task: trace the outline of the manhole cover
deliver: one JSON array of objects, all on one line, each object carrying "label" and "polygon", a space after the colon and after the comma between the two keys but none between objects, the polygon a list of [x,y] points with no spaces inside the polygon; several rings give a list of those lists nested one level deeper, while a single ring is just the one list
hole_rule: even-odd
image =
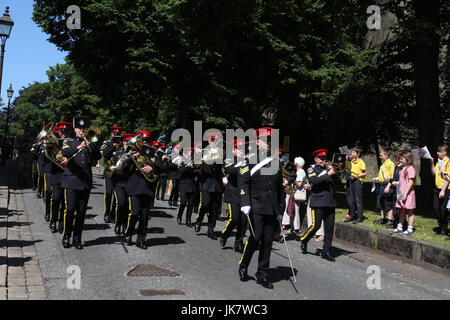
[{"label": "manhole cover", "polygon": [[128,272],[127,275],[132,277],[137,276],[169,276],[173,277],[180,276],[180,274],[176,272],[169,270],[163,269],[153,265],[147,264],[140,264],[135,267]]},{"label": "manhole cover", "polygon": [[149,289],[147,290],[140,290],[139,292],[144,296],[151,296],[170,295],[185,295],[185,293],[183,291],[179,290],[155,290]]}]

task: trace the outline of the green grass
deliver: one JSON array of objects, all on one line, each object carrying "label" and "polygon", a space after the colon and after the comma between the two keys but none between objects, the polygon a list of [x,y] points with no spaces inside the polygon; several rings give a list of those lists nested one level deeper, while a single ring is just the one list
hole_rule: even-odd
[{"label": "green grass", "polygon": [[[444,240],[448,237],[442,236],[435,236],[433,230],[437,225],[436,219],[415,215],[415,221],[414,225],[415,229],[414,234],[409,236],[408,237],[429,242],[447,247],[450,247],[450,240]],[[366,219],[360,224],[368,227],[374,230],[384,231],[387,232],[391,232],[393,229],[387,229],[383,226],[378,225],[374,225],[373,222],[380,219],[380,214],[377,212],[369,210],[364,210],[363,214]],[[336,208],[336,221],[342,222],[346,219],[344,217],[348,212],[348,208]]]},{"label": "green grass", "polygon": [[[426,210],[421,208],[414,211],[415,217],[414,230],[414,234],[408,237],[441,245],[446,247],[450,247],[450,240],[446,240],[447,236],[436,236],[433,229],[438,226],[437,221],[432,210]],[[386,231],[391,233],[392,229],[386,229],[384,226],[374,225],[373,222],[379,220],[381,216],[379,212],[376,208],[376,199],[375,194],[370,192],[371,183],[364,183],[363,194],[363,205],[364,209],[363,214],[366,219],[360,224],[375,230]],[[348,213],[348,208],[345,196],[345,189],[341,186],[337,188],[336,197],[338,205],[336,209],[336,220],[341,222],[345,220],[344,216]],[[416,195],[418,190],[416,186]]]}]

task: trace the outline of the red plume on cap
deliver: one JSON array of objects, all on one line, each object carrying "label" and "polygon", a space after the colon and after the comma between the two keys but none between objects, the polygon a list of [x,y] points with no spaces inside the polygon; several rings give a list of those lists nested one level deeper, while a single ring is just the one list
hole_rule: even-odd
[{"label": "red plume on cap", "polygon": [[272,130],[274,130],[273,128],[269,127],[261,127],[263,128],[256,129],[256,134],[259,139],[259,137],[272,136]]},{"label": "red plume on cap", "polygon": [[326,149],[319,149],[315,151],[312,154],[313,156],[318,157],[326,157],[328,152],[328,150]]}]

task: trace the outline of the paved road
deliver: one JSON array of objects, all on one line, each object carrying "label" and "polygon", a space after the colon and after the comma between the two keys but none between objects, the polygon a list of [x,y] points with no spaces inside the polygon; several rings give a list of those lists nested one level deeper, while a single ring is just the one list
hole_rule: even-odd
[{"label": "paved road", "polygon": [[[169,208],[166,202],[156,201],[156,208],[149,223],[148,250],[142,250],[134,246],[124,246],[122,238],[115,235],[112,225],[103,223],[103,180],[95,175],[95,187],[92,191],[83,234],[84,250],[64,249],[61,244],[61,234],[51,234],[44,218],[44,202],[36,197],[32,190],[23,190],[24,208],[28,214],[47,293],[49,299],[219,299],[353,299],[450,299],[450,277],[390,259],[370,251],[359,249],[337,241],[333,243],[338,256],[335,263],[328,262],[313,254],[301,255],[298,241],[288,241],[288,246],[295,270],[297,282],[293,280],[284,244],[274,243],[271,259],[271,278],[275,281],[273,290],[264,289],[253,281],[243,283],[238,280],[238,262],[241,256],[232,249],[234,238],[230,238],[225,248],[221,248],[218,242],[206,237],[206,226],[197,234],[194,230],[183,225],[178,225],[175,219],[176,208]],[[162,276],[128,277],[126,273],[139,264],[149,264],[180,273],[177,277]],[[367,270],[370,265],[380,266],[381,274],[381,289],[369,289],[366,284],[369,277]],[[66,269],[71,265],[79,266],[81,273],[81,289],[67,289],[67,280],[70,276]],[[184,295],[143,296],[139,291],[147,289],[160,290],[182,290]],[[250,276],[256,272],[257,252],[249,268]],[[219,221],[215,230],[221,231],[226,223]],[[312,254],[318,244],[312,241],[309,250]]]}]

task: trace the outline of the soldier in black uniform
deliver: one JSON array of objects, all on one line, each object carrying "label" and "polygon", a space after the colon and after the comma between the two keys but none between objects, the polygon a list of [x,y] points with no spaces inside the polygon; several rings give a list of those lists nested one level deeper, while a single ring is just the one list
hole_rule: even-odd
[{"label": "soldier in black uniform", "polygon": [[44,153],[45,149],[45,141],[43,138],[40,142],[40,148],[37,153],[38,153],[38,161],[37,159],[38,167],[38,174],[39,172],[38,180],[38,184],[37,197],[39,198],[43,198],[44,196],[45,181],[44,176],[44,171],[45,157]]},{"label": "soldier in black uniform", "polygon": [[221,195],[223,191],[222,180],[223,175],[222,170],[222,165],[221,163],[224,152],[216,147],[215,142],[220,133],[211,133],[208,143],[211,149],[204,157],[204,160],[209,158],[212,159],[220,159],[220,163],[212,163],[208,164],[208,161],[204,161],[200,166],[199,187],[200,193],[200,205],[195,225],[195,232],[200,232],[201,224],[206,213],[208,213],[208,237],[214,240],[218,239],[214,233],[217,217],[221,208]]},{"label": "soldier in black uniform", "polygon": [[224,167],[227,181],[224,194],[224,201],[227,203],[229,212],[229,220],[219,239],[220,245],[224,247],[228,238],[235,227],[237,228],[235,237],[234,250],[241,253],[243,252],[243,239],[245,235],[247,220],[245,215],[240,211],[240,190],[238,184],[239,169],[244,163],[244,151],[237,148],[246,144],[243,139],[235,139],[233,142],[233,147],[234,159],[226,159]]},{"label": "soldier in black uniform", "polygon": [[[98,148],[85,137],[84,129],[88,128],[90,124],[89,118],[74,118],[75,139],[66,139],[63,144],[62,151],[63,156],[68,159],[67,167],[64,172],[61,187],[65,189],[65,208],[63,238],[62,243],[64,248],[70,248],[70,239],[73,230],[73,245],[78,249],[82,249],[81,238],[89,197],[93,184],[92,171],[91,167],[101,158],[101,154]],[[76,210],[76,216],[74,216]]]},{"label": "soldier in black uniform", "polygon": [[[125,163],[125,167],[130,171],[130,176],[126,184],[126,191],[129,197],[130,208],[131,212],[129,214],[125,233],[125,241],[128,245],[132,245],[132,235],[134,231],[136,223],[138,222],[136,246],[142,249],[147,249],[146,240],[147,228],[151,204],[151,200],[154,196],[155,188],[156,187],[155,183],[150,182],[145,179],[143,174],[147,174],[154,170],[157,175],[158,168],[157,168],[156,164],[143,166],[142,171],[139,169],[131,159],[131,157],[144,156],[144,155],[140,155],[136,152],[133,152],[130,157]],[[143,143],[143,149],[147,148],[148,151],[151,147]],[[150,158],[154,155],[146,155]],[[146,153],[142,150],[140,151]]]},{"label": "soldier in black uniform", "polygon": [[[40,157],[41,163],[44,173],[43,177],[44,185],[44,199],[43,199],[45,203],[45,220],[46,222],[50,221],[51,202],[51,198],[52,194],[51,188],[52,172],[51,174],[52,163],[45,155],[45,151],[43,150],[47,147],[44,147]],[[45,141],[43,145],[47,145],[47,141]]]},{"label": "soldier in black uniform", "polygon": [[313,152],[315,165],[307,169],[308,180],[311,185],[310,206],[312,210],[312,225],[301,238],[301,250],[303,254],[307,254],[307,243],[320,227],[323,219],[324,225],[324,241],[323,248],[321,252],[321,257],[329,261],[335,261],[330,252],[334,228],[336,202],[334,197],[335,185],[341,183],[341,179],[332,167],[326,164],[326,158],[328,151],[324,148]]},{"label": "soldier in black uniform", "polygon": [[[65,204],[63,200],[63,196],[64,192],[63,188],[61,187],[61,183],[65,169],[63,169],[57,165],[50,161],[50,178],[51,190],[50,213],[50,229],[52,233],[58,232],[58,229],[62,232],[63,223],[62,221],[65,208]],[[56,124],[56,132],[60,137],[60,147],[62,148],[65,139],[69,137],[70,132],[72,129],[72,124],[67,122],[60,122]],[[61,162],[62,166],[67,166],[67,159],[63,158]],[[59,228],[57,229],[56,223],[59,219]]]},{"label": "soldier in black uniform", "polygon": [[180,225],[182,222],[182,216],[185,208],[187,207],[186,216],[186,224],[188,227],[192,227],[191,218],[193,210],[195,194],[198,192],[198,186],[195,180],[195,174],[196,166],[193,162],[193,148],[184,148],[183,155],[183,161],[178,167],[178,172],[180,173],[179,186],[180,197],[180,201],[177,213],[177,221]]},{"label": "soldier in black uniform", "polygon": [[39,173],[38,165],[38,161],[39,153],[41,145],[38,141],[32,145],[31,151],[32,159],[32,179],[33,185],[32,190],[35,191],[38,189]]},{"label": "soldier in black uniform", "polygon": [[128,195],[126,191],[126,185],[129,178],[129,173],[124,166],[125,165],[124,161],[126,161],[126,154],[129,150],[127,143],[135,134],[122,134],[121,139],[122,137],[123,145],[120,150],[113,152],[112,159],[111,159],[114,166],[116,166],[119,170],[115,170],[112,176],[112,179],[115,186],[114,191],[114,195],[116,200],[115,223],[115,232],[117,235],[124,234],[126,226],[129,211],[129,201]]},{"label": "soldier in black uniform", "polygon": [[[269,138],[272,134],[272,128],[265,127],[256,130],[257,134],[257,141],[258,149],[267,153],[267,157],[261,159],[259,153],[255,155],[257,164],[251,159],[240,168],[239,181],[241,200],[241,211],[249,217],[254,233],[252,232],[247,240],[241,260],[239,262],[239,275],[241,281],[248,281],[249,277],[247,271],[252,257],[259,243],[259,247],[258,267],[256,275],[257,283],[266,288],[272,289],[273,285],[268,278],[268,273],[273,237],[274,233],[282,219],[285,206],[285,194],[283,185],[288,183],[283,178],[281,164],[279,158],[275,156],[270,156],[270,145],[271,141],[261,139],[263,136]],[[273,166],[275,165],[279,166],[274,174],[261,174],[262,169]],[[278,163],[271,163],[274,161]]]},{"label": "soldier in black uniform", "polygon": [[[197,214],[198,214],[198,210],[200,203],[200,191],[198,191],[194,193],[194,203],[193,212]],[[201,158],[202,150],[202,143],[200,142],[194,142],[194,154],[199,154],[199,158]],[[198,168],[195,169],[196,174],[195,178],[195,182],[197,186],[197,189],[199,190],[199,183],[200,169]]]},{"label": "soldier in black uniform", "polygon": [[167,182],[169,174],[169,164],[170,158],[169,156],[165,154],[165,151],[166,145],[162,143],[157,152],[157,156],[160,160],[161,164],[161,170],[159,176],[159,178],[156,191],[156,199],[158,200],[165,201],[164,197],[166,192]]},{"label": "soldier in black uniform", "polygon": [[178,206],[179,188],[179,172],[177,171],[178,167],[176,163],[181,157],[179,154],[181,151],[181,145],[178,143],[173,146],[172,154],[177,154],[178,156],[172,158],[168,165],[169,169],[169,179],[170,179],[172,183],[172,187],[170,195],[168,201],[169,206]]},{"label": "soldier in black uniform", "polygon": [[[115,197],[113,197],[114,185],[112,179],[104,172],[105,185],[104,202],[104,222],[109,223],[114,220],[114,212],[116,205],[115,201]],[[102,161],[105,165],[109,160],[110,162],[113,152],[117,151],[118,147],[120,147],[121,141],[117,141],[117,139],[124,128],[117,126],[111,126],[111,140],[105,140],[100,148],[100,150],[102,157]],[[110,205],[112,201],[112,206]]]}]

